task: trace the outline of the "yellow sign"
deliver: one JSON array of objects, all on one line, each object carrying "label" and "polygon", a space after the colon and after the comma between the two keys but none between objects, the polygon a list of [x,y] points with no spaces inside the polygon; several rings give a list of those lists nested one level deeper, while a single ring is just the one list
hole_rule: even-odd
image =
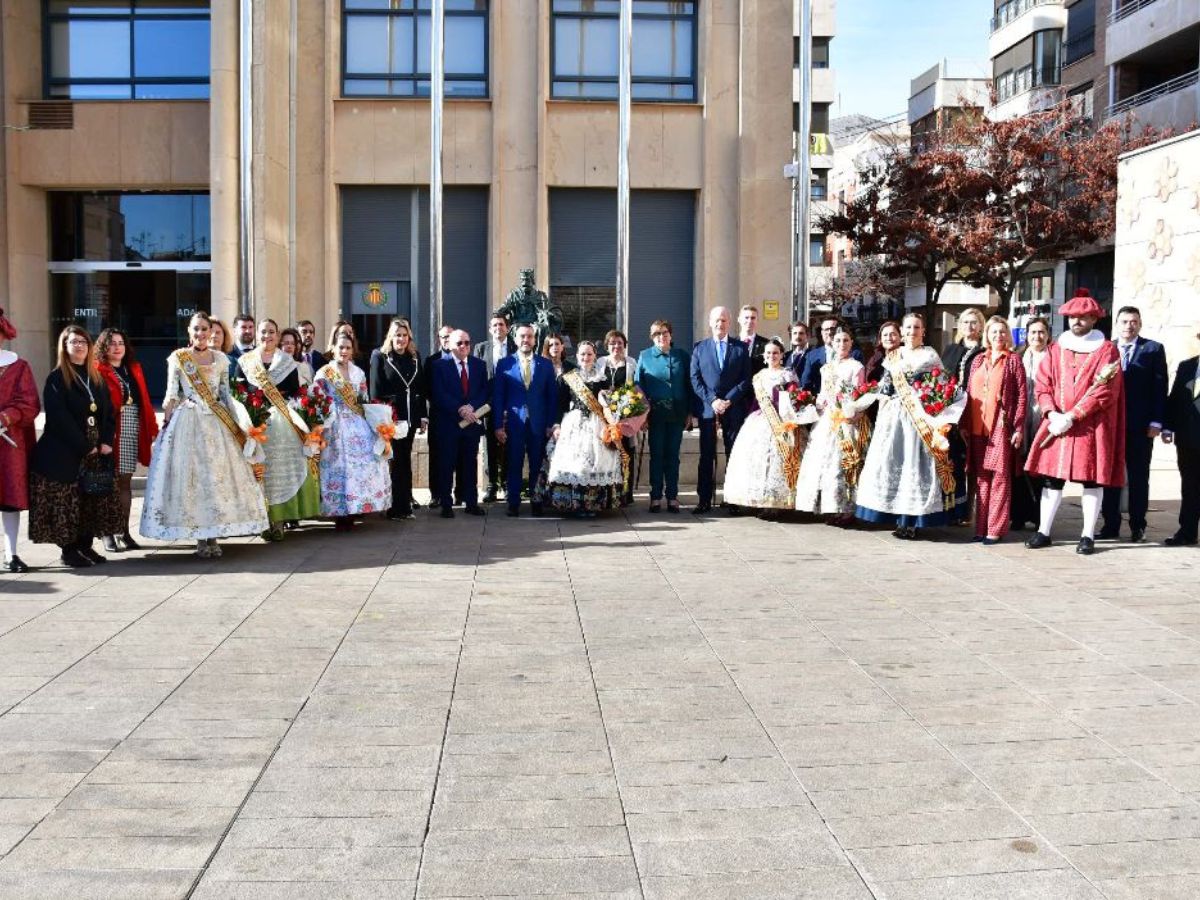
[{"label": "yellow sign", "polygon": [[764,301],[763,308],[763,315],[765,320],[779,320],[779,301]]}]

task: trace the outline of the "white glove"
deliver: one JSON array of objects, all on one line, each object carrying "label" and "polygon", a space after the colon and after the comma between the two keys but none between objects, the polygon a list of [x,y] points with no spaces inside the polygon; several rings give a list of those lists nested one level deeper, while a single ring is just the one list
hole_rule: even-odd
[{"label": "white glove", "polygon": [[1056,437],[1066,433],[1071,427],[1074,421],[1073,417],[1069,414],[1054,412],[1050,412],[1048,416],[1050,423],[1048,429],[1049,433]]}]

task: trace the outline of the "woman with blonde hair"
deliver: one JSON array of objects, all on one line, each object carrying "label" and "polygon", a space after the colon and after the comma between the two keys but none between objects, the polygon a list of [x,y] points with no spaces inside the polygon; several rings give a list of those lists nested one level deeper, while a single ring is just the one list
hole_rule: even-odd
[{"label": "woman with blonde hair", "polygon": [[29,536],[33,543],[56,543],[61,549],[63,563],[74,568],[90,567],[107,561],[92,549],[93,537],[116,533],[122,529],[113,462],[116,423],[109,393],[96,366],[90,334],[79,325],[67,325],[57,340],[57,366],[46,379],[43,397],[45,428],[34,450],[30,480]]},{"label": "woman with blonde hair", "polygon": [[1007,322],[999,316],[993,316],[986,323],[983,339],[983,352],[975,356],[965,385],[968,400],[960,427],[968,448],[968,469],[976,494],[976,540],[987,545],[998,543],[1008,532],[1010,525],[1010,507],[1016,455],[1023,445],[1027,400],[1025,371],[1020,357],[1012,351],[1012,338]]},{"label": "woman with blonde hair", "polygon": [[385,517],[393,520],[412,519],[412,468],[411,455],[415,433],[424,432],[428,424],[427,402],[423,390],[423,367],[412,337],[411,327],[407,319],[398,318],[392,320],[382,345],[372,353],[369,368],[370,397],[375,401],[390,404],[397,421],[408,423],[407,434],[402,438],[393,439],[390,466],[392,504]]}]

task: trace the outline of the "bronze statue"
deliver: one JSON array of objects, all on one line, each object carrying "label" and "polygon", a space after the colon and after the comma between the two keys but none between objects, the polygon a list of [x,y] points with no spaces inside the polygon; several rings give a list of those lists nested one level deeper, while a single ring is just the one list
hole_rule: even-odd
[{"label": "bronze statue", "polygon": [[510,327],[525,324],[535,325],[537,346],[539,350],[547,336],[561,334],[564,323],[562,311],[558,306],[552,305],[546,293],[536,288],[534,270],[530,268],[521,270],[520,275],[520,285],[509,293],[504,304],[497,312],[508,320]]}]

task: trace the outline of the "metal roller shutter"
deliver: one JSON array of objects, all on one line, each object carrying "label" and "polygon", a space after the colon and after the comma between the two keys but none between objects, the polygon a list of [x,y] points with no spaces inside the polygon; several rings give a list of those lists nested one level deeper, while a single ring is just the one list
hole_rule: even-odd
[{"label": "metal roller shutter", "polygon": [[407,281],[410,277],[411,187],[345,186],[342,190],[342,282],[377,280]]}]

